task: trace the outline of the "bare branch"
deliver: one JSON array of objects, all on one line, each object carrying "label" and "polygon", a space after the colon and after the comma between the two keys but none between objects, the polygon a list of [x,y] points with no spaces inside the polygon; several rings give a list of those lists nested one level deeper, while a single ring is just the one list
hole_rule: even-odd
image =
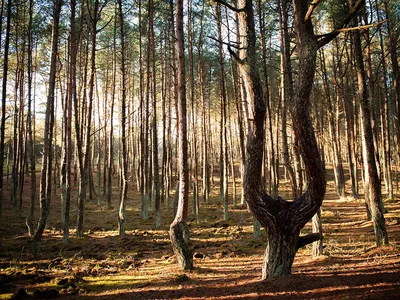
[{"label": "bare branch", "polygon": [[322,240],[323,237],[322,236],[320,233],[313,233],[303,236],[299,236],[297,243],[297,249],[299,249],[309,244],[319,240]]},{"label": "bare branch", "polygon": [[330,35],[334,32],[337,32],[338,34],[342,32],[347,32],[357,30],[362,30],[367,29],[373,27],[378,27],[382,25],[383,23],[387,22],[387,19],[386,19],[379,22],[371,24],[357,26],[353,27],[345,28],[338,29],[327,34],[317,36],[317,38],[324,38]]},{"label": "bare branch", "polygon": [[324,35],[323,36],[318,42],[318,48],[320,48],[327,44],[331,41],[338,35],[339,35],[341,29],[345,28],[345,27],[361,9],[365,4],[365,0],[358,0],[354,6],[352,8],[349,14],[340,25],[336,29],[329,33]]},{"label": "bare branch", "polygon": [[305,17],[304,22],[307,22],[310,18],[315,9],[320,2],[320,0],[314,0],[311,2]]},{"label": "bare branch", "polygon": [[206,36],[209,38],[219,43],[220,44],[226,45],[234,48],[240,50],[240,48],[236,45],[231,44],[233,43],[235,43],[238,44],[237,43],[233,41],[229,43],[219,40],[211,36]]},{"label": "bare branch", "polygon": [[244,11],[244,8],[237,8],[233,6],[222,0],[213,0],[216,2],[221,4],[225,6],[231,10],[235,11],[235,12],[239,13]]}]

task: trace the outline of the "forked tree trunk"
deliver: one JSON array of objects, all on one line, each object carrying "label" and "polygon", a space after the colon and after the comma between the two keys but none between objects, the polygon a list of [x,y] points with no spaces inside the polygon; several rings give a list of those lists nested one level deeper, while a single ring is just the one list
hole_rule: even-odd
[{"label": "forked tree trunk", "polygon": [[[296,48],[299,60],[298,73],[295,84],[295,91],[289,107],[292,117],[294,131],[299,143],[299,150],[303,160],[307,179],[308,187],[304,194],[292,202],[286,201],[279,197],[275,199],[269,196],[264,190],[261,176],[264,145],[264,129],[266,108],[263,96],[262,85],[258,71],[258,58],[256,48],[256,38],[252,0],[239,0],[239,9],[240,33],[239,56],[229,48],[230,52],[237,58],[245,85],[247,98],[247,152],[244,178],[245,196],[250,209],[266,230],[268,237],[268,243],[263,266],[262,279],[268,279],[275,276],[286,275],[290,273],[295,255],[298,249],[321,238],[321,233],[315,233],[304,236],[299,236],[300,231],[319,209],[325,196],[326,182],[324,169],[320,156],[310,115],[310,98],[316,66],[316,54],[318,49],[332,40],[338,33],[333,33],[320,40],[314,35],[311,17],[313,6],[308,7],[308,3],[302,0],[293,0],[295,34],[296,38]],[[342,27],[349,21],[361,5],[358,5],[346,19]]]}]

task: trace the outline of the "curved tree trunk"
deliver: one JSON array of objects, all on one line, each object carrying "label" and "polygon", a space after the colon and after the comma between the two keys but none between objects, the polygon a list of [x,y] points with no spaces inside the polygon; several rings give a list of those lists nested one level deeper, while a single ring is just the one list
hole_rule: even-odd
[{"label": "curved tree trunk", "polygon": [[184,44],[183,23],[183,0],[177,0],[176,9],[177,7],[176,20],[176,39],[178,54],[178,99],[177,103],[178,109],[178,160],[179,176],[178,201],[177,210],[174,221],[170,224],[170,238],[173,250],[178,261],[179,266],[183,269],[193,269],[193,260],[192,251],[189,247],[189,230],[186,223],[188,211],[188,193],[189,189],[188,166],[188,158],[187,127],[186,121],[187,117],[186,110],[186,97],[185,74]]},{"label": "curved tree trunk", "polygon": [[[310,97],[313,84],[316,66],[316,54],[318,49],[332,40],[338,33],[333,33],[322,40],[318,40],[313,31],[313,25],[311,21],[313,6],[309,7],[307,2],[302,0],[293,0],[295,36],[299,64],[295,87],[289,107],[293,122],[293,128],[299,143],[299,150],[304,163],[308,186],[304,194],[292,202],[286,201],[279,197],[275,199],[269,196],[264,190],[261,176],[264,145],[264,129],[266,109],[258,67],[258,60],[256,48],[256,36],[254,23],[253,0],[239,0],[240,37],[239,56],[228,48],[231,53],[236,57],[240,65],[240,71],[244,80],[248,104],[246,108],[248,113],[247,122],[247,152],[244,177],[245,197],[250,209],[261,224],[266,230],[268,237],[268,243],[263,267],[262,278],[267,279],[272,277],[285,275],[290,273],[295,255],[299,248],[309,243],[321,239],[321,233],[315,233],[305,236],[299,236],[300,231],[319,209],[325,196],[326,182],[324,169],[320,156],[310,115]],[[349,22],[354,14],[353,10],[345,21]]]}]

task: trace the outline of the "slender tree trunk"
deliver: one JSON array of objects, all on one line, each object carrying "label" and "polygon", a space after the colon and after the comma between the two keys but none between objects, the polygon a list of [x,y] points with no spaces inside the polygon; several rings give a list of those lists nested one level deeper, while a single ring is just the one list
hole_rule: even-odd
[{"label": "slender tree trunk", "polygon": [[31,185],[30,196],[30,205],[28,215],[26,219],[26,224],[28,228],[28,232],[30,236],[33,236],[34,232],[33,218],[35,209],[36,199],[36,174],[35,169],[36,165],[35,152],[35,141],[33,133],[33,128],[32,99],[32,67],[33,63],[32,56],[33,48],[32,44],[33,40],[33,7],[34,5],[33,0],[29,0],[29,13],[28,36],[28,61],[27,65],[28,85],[28,106],[27,123],[28,139],[29,169]]},{"label": "slender tree trunk", "polygon": [[179,141],[178,145],[179,171],[179,175],[178,206],[174,221],[171,223],[170,230],[170,237],[173,250],[177,258],[179,266],[183,269],[193,269],[193,262],[192,251],[189,247],[189,230],[186,223],[188,211],[188,190],[189,186],[188,173],[187,138],[186,117],[186,96],[185,73],[184,42],[183,17],[183,0],[177,0],[176,7],[176,39],[178,55],[178,113],[179,133],[178,131]]},{"label": "slender tree trunk", "polygon": [[122,151],[122,155],[121,159],[122,163],[122,168],[121,172],[122,178],[120,194],[121,198],[120,199],[118,219],[119,229],[119,235],[124,237],[126,228],[126,202],[128,185],[127,172],[127,148],[126,117],[126,72],[125,68],[126,60],[125,45],[124,22],[124,18],[122,6],[122,0],[118,0],[119,16],[120,28],[121,50],[121,62],[122,86],[121,109],[121,129]]},{"label": "slender tree trunk", "polygon": [[[354,31],[352,34],[352,38],[356,69],[357,73],[358,89],[358,94],[360,95],[361,107],[362,135],[363,154],[365,183],[364,186],[365,199],[368,204],[372,219],[376,238],[376,245],[379,246],[388,244],[388,237],[386,229],[381,191],[381,185],[375,162],[374,146],[370,112],[370,106],[366,81],[366,75],[364,66],[360,35],[359,31]],[[350,8],[354,5],[353,1],[349,1]]]},{"label": "slender tree trunk", "polygon": [[53,15],[52,36],[51,59],[49,79],[49,85],[46,109],[44,135],[43,153],[41,174],[40,189],[40,216],[36,230],[33,239],[33,250],[35,256],[40,252],[40,244],[50,209],[51,185],[52,150],[52,143],[53,135],[52,131],[54,122],[54,99],[56,79],[59,30],[59,24],[62,1],[60,0],[55,0],[53,3]]},{"label": "slender tree trunk", "polygon": [[[3,191],[3,178],[4,158],[5,150],[4,152],[5,144],[4,146],[5,136],[6,109],[7,85],[9,54],[10,35],[11,27],[11,0],[7,1],[7,13],[6,32],[4,44],[4,58],[3,62],[2,97],[2,111],[1,116],[0,139],[0,170],[1,174],[0,179],[0,218],[2,215]],[[2,0],[2,5],[4,5],[3,2]]]},{"label": "slender tree trunk", "polygon": [[61,165],[61,195],[62,209],[63,231],[63,241],[66,243],[70,241],[69,237],[70,209],[72,177],[71,176],[72,144],[72,107],[76,93],[76,55],[77,51],[75,22],[76,0],[71,0],[70,6],[71,10],[70,25],[69,50],[68,75],[68,82],[66,100],[64,105],[63,118],[64,133],[63,148],[63,153]]},{"label": "slender tree trunk", "polygon": [[277,4],[279,15],[280,46],[281,54],[281,82],[280,91],[282,111],[281,127],[282,139],[282,148],[285,167],[288,173],[290,179],[292,190],[293,198],[299,197],[295,173],[290,163],[288,143],[287,130],[287,103],[290,103],[293,94],[292,77],[292,70],[290,58],[290,45],[288,29],[288,14],[287,1],[277,0]]},{"label": "slender tree trunk", "polygon": [[[226,81],[226,77],[224,63],[224,51],[220,42],[219,44],[219,58],[220,70],[221,102],[221,114],[220,127],[221,131],[220,140],[221,145],[220,162],[221,167],[220,171],[221,189],[221,193],[223,205],[224,215],[224,220],[229,220],[228,199],[228,160],[227,133],[226,129],[227,123],[226,110],[227,102]],[[221,6],[218,2],[216,8],[216,12],[218,27],[218,39],[222,41],[222,25]]]}]

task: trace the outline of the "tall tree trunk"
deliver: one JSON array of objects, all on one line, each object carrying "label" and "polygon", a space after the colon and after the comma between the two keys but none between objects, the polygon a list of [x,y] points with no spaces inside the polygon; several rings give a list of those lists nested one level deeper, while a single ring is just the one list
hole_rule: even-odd
[{"label": "tall tree trunk", "polygon": [[35,150],[34,143],[35,145],[35,140],[33,132],[32,105],[32,72],[33,58],[32,60],[33,46],[32,44],[33,40],[33,7],[34,5],[33,0],[29,0],[29,13],[28,36],[28,60],[27,65],[28,87],[28,109],[27,120],[28,142],[29,168],[31,186],[30,197],[30,205],[28,215],[26,219],[26,224],[28,228],[28,232],[31,237],[34,234],[33,219],[35,209],[36,199],[36,177],[35,166],[36,168]]},{"label": "tall tree trunk", "polygon": [[65,243],[69,242],[70,203],[71,199],[71,176],[72,144],[72,107],[76,93],[76,72],[77,42],[75,23],[76,0],[71,0],[70,5],[71,10],[70,25],[69,47],[68,76],[68,82],[66,100],[64,105],[63,118],[63,126],[64,133],[63,148],[63,152],[61,166],[61,197],[62,209],[63,231],[63,240]]},{"label": "tall tree trunk", "polygon": [[[155,227],[158,228],[161,226],[160,199],[159,169],[158,154],[157,113],[157,87],[156,64],[155,46],[154,25],[154,5],[153,0],[149,0],[149,11],[148,9],[149,17],[149,51],[151,54],[151,61],[152,83],[152,112],[153,116],[152,123],[152,161],[153,173],[152,177],[153,181],[153,190],[155,210]],[[150,65],[147,67],[150,68]]]},{"label": "tall tree trunk", "polygon": [[179,266],[183,269],[193,269],[193,262],[192,251],[189,247],[189,229],[186,223],[188,211],[188,189],[189,189],[187,145],[186,104],[185,62],[184,53],[184,41],[183,18],[183,0],[177,0],[176,5],[176,39],[178,55],[178,104],[178,116],[179,130],[178,135],[179,141],[178,145],[179,171],[179,175],[178,206],[175,218],[170,227],[170,237],[173,250],[177,258]]},{"label": "tall tree trunk", "polygon": [[[268,244],[265,255],[263,267],[263,279],[289,274],[291,269],[295,254],[300,247],[321,238],[321,233],[316,233],[305,236],[299,237],[300,231],[304,226],[320,208],[325,194],[326,182],[324,169],[320,156],[310,115],[310,98],[316,67],[316,57],[318,48],[330,42],[339,32],[334,32],[323,39],[318,40],[314,33],[311,15],[314,7],[302,0],[293,0],[294,24],[299,67],[293,97],[289,107],[292,117],[295,134],[299,142],[299,150],[304,163],[308,186],[304,194],[291,203],[279,197],[275,199],[269,196],[264,190],[261,176],[264,145],[265,103],[263,96],[261,80],[258,71],[253,5],[252,0],[239,0],[240,33],[241,39],[239,57],[235,54],[240,64],[240,68],[246,87],[248,117],[247,122],[248,130],[245,175],[245,196],[250,209],[266,230],[268,237]],[[349,22],[361,5],[359,4],[348,16],[343,26]]]},{"label": "tall tree trunk", "polygon": [[[221,99],[220,103],[221,107],[220,132],[220,150],[221,148],[220,157],[220,175],[221,193],[223,205],[224,215],[224,220],[229,220],[228,199],[228,155],[227,136],[226,125],[227,127],[226,107],[227,105],[226,78],[224,63],[224,53],[221,42],[219,44],[219,54],[220,76],[220,95]],[[218,2],[216,8],[216,12],[218,27],[218,39],[222,41],[222,25],[221,6]]]},{"label": "tall tree trunk", "polygon": [[121,50],[121,67],[122,81],[121,114],[121,131],[122,151],[122,155],[121,159],[122,163],[122,169],[121,173],[122,177],[120,196],[120,200],[118,217],[119,231],[119,235],[121,236],[125,235],[126,225],[126,203],[128,183],[127,174],[127,168],[128,170],[127,161],[127,148],[126,117],[126,72],[125,68],[126,60],[125,45],[124,22],[124,18],[122,6],[122,0],[118,0],[119,16],[120,28]]},{"label": "tall tree trunk", "polygon": [[[4,44],[4,51],[2,87],[2,106],[0,130],[0,191],[0,218],[2,214],[3,192],[3,175],[5,147],[4,143],[5,139],[5,133],[6,111],[7,85],[8,70],[9,56],[8,58],[9,52],[10,37],[11,25],[11,7],[12,1],[10,0],[7,3],[7,13],[6,32]],[[2,1],[2,5],[4,5],[4,1]]]},{"label": "tall tree trunk", "polygon": [[[375,161],[373,134],[372,130],[371,121],[370,106],[368,94],[368,90],[366,80],[366,74],[364,66],[360,34],[357,30],[352,33],[353,50],[354,52],[356,71],[357,71],[358,91],[360,98],[362,130],[362,139],[365,183],[364,186],[365,199],[369,207],[374,227],[377,246],[388,244],[388,237],[386,229],[381,191],[381,185]],[[349,0],[350,7],[354,6],[353,0]]]},{"label": "tall tree trunk", "polygon": [[282,139],[282,148],[285,167],[289,175],[292,189],[293,199],[299,197],[295,173],[290,163],[288,143],[287,130],[287,104],[291,102],[293,91],[293,87],[292,70],[290,58],[290,43],[288,29],[288,9],[286,0],[277,0],[277,4],[279,15],[280,46],[281,62],[281,83],[280,90],[282,113],[281,127]]},{"label": "tall tree trunk", "polygon": [[50,209],[51,185],[52,150],[52,143],[53,135],[52,131],[54,122],[54,101],[56,78],[59,31],[60,11],[61,13],[62,0],[53,0],[53,17],[52,34],[51,59],[49,79],[49,86],[46,107],[43,152],[40,187],[40,216],[36,230],[33,239],[33,249],[34,255],[38,254],[40,250],[40,244]]}]

